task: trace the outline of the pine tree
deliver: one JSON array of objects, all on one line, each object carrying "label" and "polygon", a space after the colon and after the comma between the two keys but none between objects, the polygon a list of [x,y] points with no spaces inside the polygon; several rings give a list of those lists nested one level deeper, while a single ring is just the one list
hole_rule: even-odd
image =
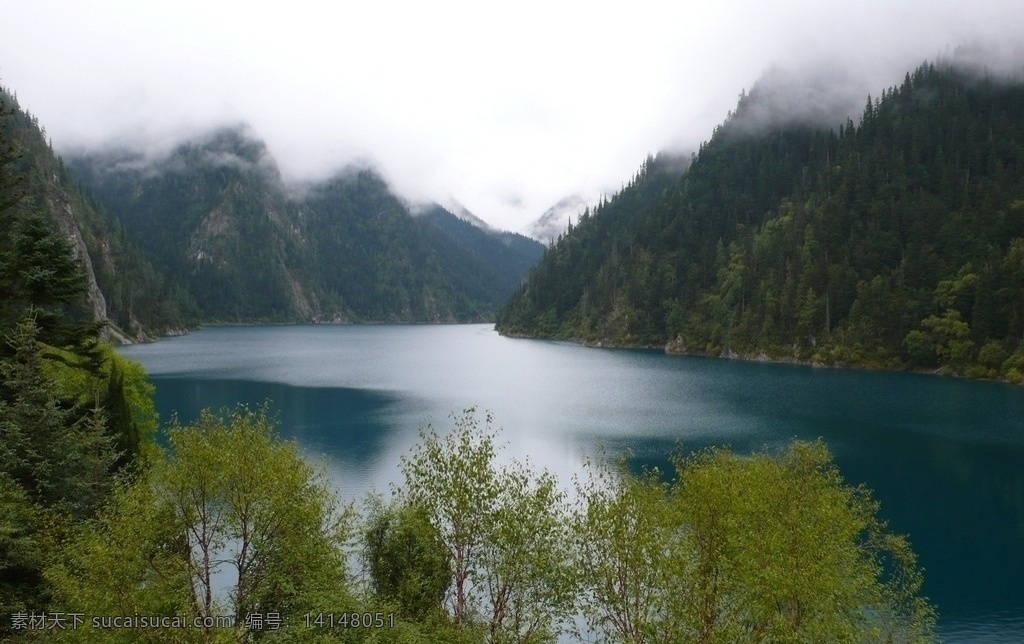
[{"label": "pine tree", "polygon": [[139,427],[132,417],[131,410],[126,397],[124,382],[124,376],[115,360],[111,365],[107,388],[104,398],[104,405],[107,421],[107,431],[113,442],[113,446],[117,453],[114,469],[119,470],[134,462],[140,454],[141,442]]},{"label": "pine tree", "polygon": [[13,355],[0,359],[0,472],[23,489],[30,500],[44,507],[56,509],[76,518],[87,517],[103,499],[111,483],[108,473],[115,459],[105,430],[104,413],[99,407],[84,410],[61,399],[53,384],[44,373],[42,347],[38,339],[39,329],[33,316],[29,313],[5,340]]}]

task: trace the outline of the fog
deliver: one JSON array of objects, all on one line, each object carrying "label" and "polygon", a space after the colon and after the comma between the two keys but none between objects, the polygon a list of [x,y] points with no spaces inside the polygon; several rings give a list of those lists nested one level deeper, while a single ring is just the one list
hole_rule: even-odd
[{"label": "fog", "polygon": [[217,2],[75,2],[0,0],[0,79],[43,124],[57,151],[126,145],[146,160],[216,126],[244,124],[265,142],[288,182],[299,183],[325,178],[352,161],[375,165],[399,193],[412,200],[455,200],[495,227],[522,231],[563,197],[578,196],[587,202],[618,190],[651,152],[695,150],[760,78],[775,107],[751,121],[751,128],[785,118],[840,122],[859,115],[868,94],[877,95],[919,64],[968,45],[975,68],[1007,71],[1020,63],[1024,2],[753,1],[607,3],[528,1],[498,6],[471,2]]}]

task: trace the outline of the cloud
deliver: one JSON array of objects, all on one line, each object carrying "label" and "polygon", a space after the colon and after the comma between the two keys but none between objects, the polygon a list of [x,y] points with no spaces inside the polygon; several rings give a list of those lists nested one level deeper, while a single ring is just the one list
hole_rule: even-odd
[{"label": "cloud", "polygon": [[619,189],[648,154],[661,149],[694,150],[736,105],[737,96],[769,71],[794,91],[778,98],[813,105],[823,115],[848,103],[862,109],[864,98],[900,81],[905,72],[964,43],[985,43],[1003,67],[1019,60],[1024,7],[1016,2],[903,1],[820,2],[805,0],[764,3],[751,0],[606,3],[526,0],[509,5],[441,0],[434,2],[204,2],[181,0],[173,3],[0,0],[0,80],[17,92],[21,103],[39,117],[59,150],[119,143],[145,148],[149,155],[218,125],[246,122],[266,143],[287,181],[320,180],[356,159],[380,167],[392,185],[411,199],[455,197],[477,215],[502,228],[521,229],[567,194],[590,198]]},{"label": "cloud", "polygon": [[775,127],[794,125],[805,125],[829,128],[835,128],[862,112],[866,103],[866,97],[879,90],[848,67],[817,64],[808,68],[774,67],[767,70],[752,87],[743,105],[728,122],[733,131],[747,135],[756,134]]},{"label": "cloud", "polygon": [[143,139],[133,140],[116,137],[91,146],[67,146],[64,151],[71,158],[89,155],[92,169],[97,172],[140,172],[149,176],[164,173],[184,173],[196,165],[215,168],[230,168],[247,172],[261,173],[275,181],[279,180],[279,171],[275,160],[250,127],[244,124],[219,126],[215,129],[151,140]]}]

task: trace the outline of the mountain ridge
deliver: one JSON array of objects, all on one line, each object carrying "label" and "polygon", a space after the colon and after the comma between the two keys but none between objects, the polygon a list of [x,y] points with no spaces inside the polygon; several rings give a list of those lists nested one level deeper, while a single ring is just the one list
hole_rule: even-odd
[{"label": "mountain ridge", "polygon": [[93,319],[104,323],[103,335],[108,339],[123,342],[149,339],[155,335],[180,332],[198,322],[191,300],[151,265],[135,245],[123,235],[123,231],[105,217],[100,207],[81,188],[62,158],[54,153],[38,120],[27,110],[22,109],[13,93],[5,88],[0,88],[0,104],[3,110],[0,126],[16,153],[11,169],[21,180],[24,198],[19,208],[43,214],[71,244],[75,257],[85,276],[88,302]]},{"label": "mountain ridge", "polygon": [[[222,128],[182,144],[160,158],[143,161],[127,152],[108,151],[70,157],[68,163],[106,211],[125,227],[156,264],[188,288],[206,322],[446,322],[490,320],[541,253],[543,247],[526,242],[512,243],[508,233],[478,228],[454,236],[450,230],[459,217],[439,206],[414,207],[396,195],[373,168],[348,167],[326,180],[289,190],[265,144],[242,127]],[[424,208],[434,213],[430,218],[416,213]]]},{"label": "mountain ridge", "polygon": [[1024,109],[1024,86],[963,71],[951,63],[929,63],[906,75],[903,83],[867,100],[859,124],[849,119],[836,130],[799,122],[754,131],[744,126],[757,111],[760,89],[756,85],[698,152],[684,174],[670,174],[652,157],[624,190],[590,212],[551,249],[498,317],[498,330],[504,334],[569,338],[591,343],[666,347],[669,351],[940,372],[1014,380],[1024,379],[1024,264],[1024,180],[1024,130],[1013,116]]}]

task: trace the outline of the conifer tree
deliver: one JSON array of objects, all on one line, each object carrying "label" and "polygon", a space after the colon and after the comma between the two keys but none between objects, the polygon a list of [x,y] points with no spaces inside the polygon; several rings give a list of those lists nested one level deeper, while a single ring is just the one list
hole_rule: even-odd
[{"label": "conifer tree", "polygon": [[28,314],[5,340],[12,354],[0,361],[0,471],[25,491],[29,499],[45,507],[63,511],[76,518],[85,518],[97,507],[110,485],[108,473],[114,461],[114,455],[104,427],[105,417],[102,408],[80,409],[63,400],[44,372],[42,347],[38,339],[39,331],[32,316]]}]

